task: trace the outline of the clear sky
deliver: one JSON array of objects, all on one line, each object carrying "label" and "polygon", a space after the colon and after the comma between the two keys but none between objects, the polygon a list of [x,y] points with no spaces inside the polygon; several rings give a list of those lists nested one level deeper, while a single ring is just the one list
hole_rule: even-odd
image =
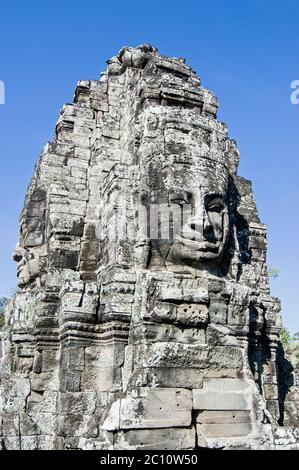
[{"label": "clear sky", "polygon": [[163,54],[185,58],[201,77],[203,85],[213,90],[219,98],[220,106],[218,118],[228,124],[231,137],[237,140],[241,155],[239,174],[252,180],[260,217],[268,226],[268,263],[281,269],[279,278],[272,281],[272,292],[281,298],[284,324],[293,332],[299,331],[298,284],[299,243],[298,184],[299,169],[298,148],[299,106],[290,103],[291,82],[299,79],[299,0],[150,0],[146,2],[130,0],[125,1],[77,0],[0,0],[0,80],[5,81],[6,103],[0,106],[0,212],[1,216],[0,235],[0,296],[8,294],[16,285],[16,267],[10,256],[17,238],[18,217],[35,163],[44,144],[52,138],[57,117],[62,104],[71,101],[77,80],[97,78],[106,65],[105,61],[125,45],[135,46],[146,42],[155,45]]}]

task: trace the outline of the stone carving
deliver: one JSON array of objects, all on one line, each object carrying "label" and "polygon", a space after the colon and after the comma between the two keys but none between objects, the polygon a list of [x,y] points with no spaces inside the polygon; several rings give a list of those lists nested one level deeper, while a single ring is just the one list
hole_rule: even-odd
[{"label": "stone carving", "polygon": [[18,285],[20,288],[24,288],[35,281],[40,288],[40,280],[43,271],[40,263],[41,249],[45,241],[46,198],[46,192],[42,189],[34,191],[29,197],[28,204],[24,213],[21,218],[20,229],[20,240],[13,254],[13,258],[18,264]]},{"label": "stone carving", "polygon": [[[211,191],[201,183],[200,175],[195,170],[197,164],[202,170],[201,160],[196,159],[193,166],[173,163],[174,172],[170,172],[161,170],[161,189],[152,191],[148,199],[147,210],[151,217],[149,230],[151,239],[155,248],[164,260],[167,270],[177,272],[184,272],[188,271],[196,276],[196,271],[206,268],[211,270],[213,266],[218,265],[221,259],[228,241],[229,223],[227,200],[227,189],[221,183],[217,185],[217,190]],[[159,172],[158,161],[154,171]],[[159,214],[162,220],[160,226],[158,220]],[[169,221],[172,214],[172,227]],[[207,173],[204,178],[209,178]],[[159,227],[161,234],[159,239]]]},{"label": "stone carving", "polygon": [[18,264],[19,292],[7,310],[1,364],[1,440],[3,449],[194,449],[200,447],[265,449],[298,448],[297,422],[298,386],[291,367],[287,367],[279,339],[280,328],[279,301],[270,295],[266,261],[266,227],[259,221],[250,182],[237,175],[239,155],[235,141],[229,138],[226,126],[216,119],[218,104],[213,93],[201,86],[200,80],[183,59],[163,56],[151,45],[142,45],[135,48],[126,47],[108,62],[108,67],[99,80],[80,80],[76,89],[73,103],[62,106],[53,141],[46,145],[38,162],[27,194],[20,222],[20,234],[14,257]]}]

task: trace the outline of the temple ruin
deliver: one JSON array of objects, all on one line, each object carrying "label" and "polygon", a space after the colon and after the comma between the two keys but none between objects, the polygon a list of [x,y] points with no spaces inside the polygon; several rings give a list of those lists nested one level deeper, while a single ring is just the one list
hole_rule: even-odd
[{"label": "temple ruin", "polygon": [[254,449],[298,448],[299,401],[294,373],[284,354],[280,341],[280,302],[270,294],[266,257],[266,227],[259,219],[250,182],[237,174],[239,154],[235,141],[229,138],[226,125],[216,119],[218,104],[215,94],[202,86],[199,78],[182,58],[169,58],[146,44],[135,48],[125,47],[107,63],[108,67],[98,80],[80,80],[76,88],[73,103],[63,105],[56,127],[54,139],[43,148],[28,189],[20,219],[19,239],[13,256],[18,265],[19,291],[6,311],[6,324],[2,334],[3,350],[1,362],[1,439],[3,449],[195,449],[199,448]]}]

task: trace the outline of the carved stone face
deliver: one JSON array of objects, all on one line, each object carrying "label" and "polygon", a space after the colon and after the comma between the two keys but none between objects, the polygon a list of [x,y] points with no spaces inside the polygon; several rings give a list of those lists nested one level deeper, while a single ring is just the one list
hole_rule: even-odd
[{"label": "carved stone face", "polygon": [[220,259],[227,241],[228,231],[228,214],[225,194],[221,193],[207,192],[199,188],[189,188],[192,190],[178,191],[173,191],[170,196],[171,207],[174,203],[179,206],[183,214],[181,227],[177,226],[173,233],[173,243],[166,258],[166,263],[185,263],[197,267],[207,262]]},{"label": "carved stone face", "polygon": [[26,206],[21,225],[20,241],[13,253],[13,258],[18,264],[17,272],[18,280],[18,287],[23,288],[32,283],[36,278],[40,276],[40,268],[39,264],[40,250],[44,243],[45,233],[45,218],[46,194],[44,190],[40,189],[32,193],[27,208]]},{"label": "carved stone face", "polygon": [[[151,238],[153,246],[157,248],[164,261],[167,268],[172,271],[183,271],[185,266],[197,269],[216,266],[220,261],[227,243],[229,230],[229,219],[227,203],[227,180],[224,176],[217,178],[214,174],[199,166],[194,168],[181,166],[179,169],[161,172],[159,190],[151,191],[151,207],[157,206],[156,212],[160,212],[158,217],[150,217],[150,224],[159,223],[159,229],[155,232],[160,236]],[[150,231],[154,233],[151,226]]]}]

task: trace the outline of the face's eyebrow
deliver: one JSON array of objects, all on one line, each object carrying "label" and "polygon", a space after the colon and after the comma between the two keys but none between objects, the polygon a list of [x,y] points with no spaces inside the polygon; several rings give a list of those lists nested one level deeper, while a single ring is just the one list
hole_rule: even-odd
[{"label": "face's eyebrow", "polygon": [[220,199],[224,202],[226,198],[225,194],[217,192],[212,192],[214,193],[209,193],[204,195],[204,199],[206,203],[207,199],[209,201],[213,199]]},{"label": "face's eyebrow", "polygon": [[185,195],[186,194],[190,194],[190,191],[186,189],[178,188],[173,188],[175,189],[171,189],[169,192],[170,195],[177,195],[181,194]]}]

